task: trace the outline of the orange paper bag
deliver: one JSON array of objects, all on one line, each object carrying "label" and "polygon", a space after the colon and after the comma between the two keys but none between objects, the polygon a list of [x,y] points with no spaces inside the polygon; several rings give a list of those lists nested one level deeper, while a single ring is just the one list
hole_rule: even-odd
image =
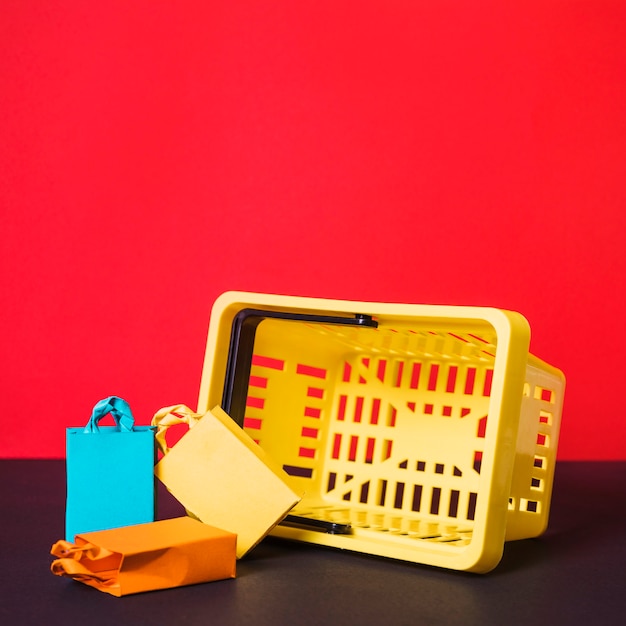
[{"label": "orange paper bag", "polygon": [[75,544],[62,540],[53,545],[51,553],[59,558],[52,563],[51,569],[54,574],[69,577],[115,596],[175,587],[230,578],[234,578],[236,573],[236,535],[202,523],[189,517],[181,517],[172,519],[76,535]]}]

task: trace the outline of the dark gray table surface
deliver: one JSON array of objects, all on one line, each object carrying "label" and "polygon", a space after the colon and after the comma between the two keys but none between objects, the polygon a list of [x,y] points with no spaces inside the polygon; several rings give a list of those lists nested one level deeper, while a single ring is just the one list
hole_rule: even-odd
[{"label": "dark gray table surface", "polygon": [[[626,462],[558,462],[549,530],[541,538],[507,543],[502,561],[494,571],[485,575],[467,574],[268,538],[238,563],[237,579],[117,598],[50,573],[50,546],[64,534],[65,464],[58,460],[0,460],[0,624],[114,625],[227,624],[364,624],[520,624],[537,626],[547,624],[626,624]],[[159,518],[183,514],[182,509],[165,491],[159,488]]]}]

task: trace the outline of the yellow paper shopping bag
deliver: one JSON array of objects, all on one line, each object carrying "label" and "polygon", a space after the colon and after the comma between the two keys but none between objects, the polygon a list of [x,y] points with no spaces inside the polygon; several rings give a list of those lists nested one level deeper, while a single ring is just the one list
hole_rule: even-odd
[{"label": "yellow paper shopping bag", "polygon": [[218,580],[236,577],[236,534],[209,526],[189,517],[180,517],[172,519],[76,535],[75,543],[62,540],[53,545],[51,553],[58,558],[51,565],[52,572],[57,575],[69,577],[112,595],[117,596]]},{"label": "yellow paper shopping bag", "polygon": [[[205,523],[237,534],[237,558],[241,558],[259,542],[302,498],[288,484],[289,478],[280,465],[274,462],[219,406],[202,416],[182,404],[161,409],[153,418],[152,425],[157,427],[156,440],[164,456],[155,466],[155,474],[186,509],[188,513]],[[165,440],[167,429],[176,424],[188,424],[189,430],[170,450]]]}]

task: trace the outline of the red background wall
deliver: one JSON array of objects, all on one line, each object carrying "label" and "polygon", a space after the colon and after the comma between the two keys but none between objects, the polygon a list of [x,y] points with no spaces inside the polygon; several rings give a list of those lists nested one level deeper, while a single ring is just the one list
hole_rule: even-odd
[{"label": "red background wall", "polygon": [[626,458],[624,411],[624,333],[626,86],[626,4],[620,1],[440,1],[163,1],[109,2],[5,0],[0,4],[0,131],[2,418],[0,457],[63,457],[65,427],[85,424],[95,401],[113,393],[127,398],[141,424],[159,407],[178,402],[196,405],[210,305],[220,292],[233,289],[352,299],[486,305],[518,310],[528,317],[533,331],[531,351],[564,370],[569,379],[559,458]]}]

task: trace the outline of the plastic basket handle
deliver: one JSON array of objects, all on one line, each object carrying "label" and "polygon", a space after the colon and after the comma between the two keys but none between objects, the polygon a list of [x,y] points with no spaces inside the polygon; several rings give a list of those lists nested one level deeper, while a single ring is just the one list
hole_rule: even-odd
[{"label": "plastic basket handle", "polygon": [[99,421],[110,413],[114,419],[118,431],[125,432],[130,432],[133,430],[134,420],[130,407],[126,401],[116,396],[109,396],[96,404],[93,409],[92,414],[84,430],[85,433],[99,433]]},{"label": "plastic basket handle", "polygon": [[166,432],[170,426],[182,424],[186,424],[191,428],[199,421],[202,415],[195,412],[185,405],[179,404],[160,409],[154,416],[150,424],[157,427],[157,431],[155,435],[156,441],[159,448],[163,455],[167,454],[170,451],[166,441]]},{"label": "plastic basket handle", "polygon": [[256,333],[258,326],[267,318],[292,322],[297,322],[339,325],[377,329],[379,323],[368,314],[336,315],[324,315],[309,313],[297,313],[290,311],[273,311],[247,308],[239,311],[233,320],[224,381],[224,388],[222,398],[222,408],[239,426],[243,427],[244,415]]}]

